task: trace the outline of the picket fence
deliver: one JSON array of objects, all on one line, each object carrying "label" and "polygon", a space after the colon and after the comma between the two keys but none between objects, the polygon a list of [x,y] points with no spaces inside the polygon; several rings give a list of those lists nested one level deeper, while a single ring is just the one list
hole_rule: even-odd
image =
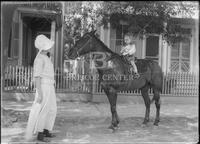
[{"label": "picket fence", "polygon": [[[199,77],[198,75],[194,73],[184,72],[168,72],[170,73],[165,73],[163,77],[163,82],[162,95],[181,96],[198,96],[199,94]],[[86,74],[82,73],[77,74],[69,73],[64,72],[64,70],[58,67],[55,71],[55,84],[56,92],[61,92],[66,93],[70,92],[81,93],[94,93],[98,94],[100,93],[104,93],[100,86],[98,82],[91,79],[81,79],[80,77],[86,76]],[[35,88],[33,78],[33,68],[31,67],[17,66],[10,66],[5,69],[4,76],[4,91],[15,92],[35,92]],[[141,94],[140,90],[136,90],[132,91],[125,91],[119,92],[126,95]],[[149,94],[153,94],[152,88]]]}]

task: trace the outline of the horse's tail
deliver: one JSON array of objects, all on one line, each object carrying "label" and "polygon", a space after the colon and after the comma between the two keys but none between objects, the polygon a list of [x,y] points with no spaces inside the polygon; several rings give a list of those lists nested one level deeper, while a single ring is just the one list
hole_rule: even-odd
[{"label": "horse's tail", "polygon": [[160,98],[160,92],[162,92],[158,89],[153,89],[153,94],[154,92],[153,97],[150,101],[151,105],[155,100],[159,100]]}]

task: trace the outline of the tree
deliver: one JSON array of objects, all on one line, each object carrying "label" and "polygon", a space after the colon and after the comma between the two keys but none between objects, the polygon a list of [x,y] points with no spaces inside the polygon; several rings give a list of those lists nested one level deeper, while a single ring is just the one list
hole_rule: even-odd
[{"label": "tree", "polygon": [[179,28],[172,23],[170,23],[171,18],[177,16],[181,16],[190,17],[194,14],[195,10],[198,10],[198,2],[184,2],[152,1],[131,1],[115,2],[110,1],[108,2],[79,2],[79,6],[75,7],[70,7],[68,12],[65,16],[65,21],[66,27],[65,31],[68,36],[75,37],[79,36],[84,33],[95,29],[99,26],[103,25],[106,28],[109,21],[114,28],[119,24],[119,18],[128,21],[129,29],[134,35],[138,35],[142,38],[145,33],[155,33],[162,34],[169,42],[170,40],[172,34],[175,35],[176,31],[179,33],[176,37],[181,36],[180,31],[180,26]]}]

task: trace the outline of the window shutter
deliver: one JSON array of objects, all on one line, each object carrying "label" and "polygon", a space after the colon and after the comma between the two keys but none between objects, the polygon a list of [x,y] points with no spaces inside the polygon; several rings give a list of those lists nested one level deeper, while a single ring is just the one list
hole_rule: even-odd
[{"label": "window shutter", "polygon": [[11,44],[12,42],[11,46],[12,46],[11,48],[13,52],[13,56],[16,57],[18,57],[19,45],[19,14],[17,10],[16,9],[13,15],[12,28],[12,37]]},{"label": "window shutter", "polygon": [[149,59],[154,60],[158,62],[159,62],[159,36],[157,36],[149,35],[146,39],[146,58]]}]

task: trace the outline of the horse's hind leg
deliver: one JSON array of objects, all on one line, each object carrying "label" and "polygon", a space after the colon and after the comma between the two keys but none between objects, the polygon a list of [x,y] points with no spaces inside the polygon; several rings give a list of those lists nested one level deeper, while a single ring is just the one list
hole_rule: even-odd
[{"label": "horse's hind leg", "polygon": [[144,101],[146,108],[145,116],[144,119],[143,124],[147,124],[147,122],[149,122],[150,108],[150,99],[148,93],[149,88],[150,87],[146,86],[142,88],[141,91]]},{"label": "horse's hind leg", "polygon": [[158,126],[158,124],[160,120],[160,104],[161,106],[160,97],[160,92],[158,90],[154,89],[154,97],[156,109],[156,117],[154,123],[154,125]]}]

